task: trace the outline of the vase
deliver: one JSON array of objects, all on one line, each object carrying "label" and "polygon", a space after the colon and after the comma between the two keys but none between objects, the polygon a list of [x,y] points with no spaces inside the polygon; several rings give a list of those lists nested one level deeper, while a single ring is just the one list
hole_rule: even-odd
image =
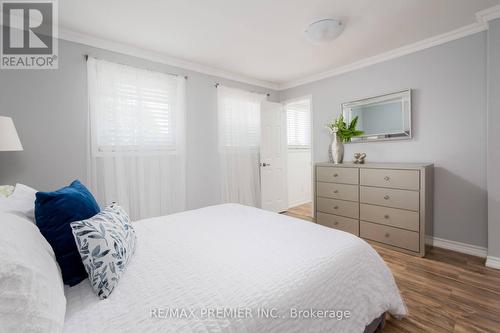
[{"label": "vase", "polygon": [[340,164],[343,162],[344,152],[344,146],[337,134],[333,134],[331,142],[329,148],[329,156],[330,162],[336,164]]}]

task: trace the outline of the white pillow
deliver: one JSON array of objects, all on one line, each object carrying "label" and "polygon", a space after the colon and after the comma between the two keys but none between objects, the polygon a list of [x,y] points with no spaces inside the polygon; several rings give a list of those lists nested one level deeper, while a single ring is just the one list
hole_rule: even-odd
[{"label": "white pillow", "polygon": [[0,212],[10,213],[21,216],[29,218],[33,223],[35,219],[34,213],[36,194],[36,190],[22,184],[16,184],[15,188],[13,192],[10,196],[6,197],[0,197]]},{"label": "white pillow", "polygon": [[66,307],[66,301],[62,279],[54,254],[50,246],[34,224],[23,218],[15,215],[0,212],[0,218],[2,229],[0,233],[0,323],[1,331],[8,332],[61,332],[63,327]]}]

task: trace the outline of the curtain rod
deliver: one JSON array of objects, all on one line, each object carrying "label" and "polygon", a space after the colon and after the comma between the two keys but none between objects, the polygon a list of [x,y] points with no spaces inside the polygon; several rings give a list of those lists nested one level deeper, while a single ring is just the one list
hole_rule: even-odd
[{"label": "curtain rod", "polygon": [[[215,83],[215,88],[217,88],[222,85],[219,83]],[[254,91],[250,91],[248,92],[262,94],[262,92]],[[264,94],[268,97],[270,97],[271,94],[270,93],[266,93]]]},{"label": "curtain rod", "polygon": [[[174,73],[164,73],[166,74],[179,77],[179,76],[183,76],[182,75]],[[88,61],[89,56],[90,55],[86,54],[84,56],[85,61]],[[154,70],[147,68],[146,69],[146,70],[158,72],[158,70]],[[184,77],[187,81],[188,77],[187,74],[186,76],[185,74]],[[123,64],[121,65],[129,66],[131,65]],[[97,57],[96,59],[98,59]],[[119,64],[121,64],[120,62]]]}]

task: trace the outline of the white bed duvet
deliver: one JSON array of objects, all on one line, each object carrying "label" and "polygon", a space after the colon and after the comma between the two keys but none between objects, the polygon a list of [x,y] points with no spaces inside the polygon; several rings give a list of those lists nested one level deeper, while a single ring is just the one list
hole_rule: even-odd
[{"label": "white bed duvet", "polygon": [[369,323],[386,311],[396,315],[405,315],[406,310],[391,273],[377,253],[364,241],[352,235],[294,218],[239,205],[227,204],[136,222],[135,227],[138,239],[136,252],[117,287],[107,300],[98,300],[87,279],[75,287],[66,289],[67,307],[64,331],[69,333],[82,332],[288,332],[362,332]]}]

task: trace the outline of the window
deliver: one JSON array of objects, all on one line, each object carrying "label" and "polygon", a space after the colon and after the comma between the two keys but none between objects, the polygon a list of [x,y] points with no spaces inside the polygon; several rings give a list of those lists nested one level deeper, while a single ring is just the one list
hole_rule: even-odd
[{"label": "window", "polygon": [[310,104],[310,99],[304,99],[302,100],[297,100],[289,103],[285,106],[287,114],[287,139],[289,148],[310,148],[311,144],[311,127]]},{"label": "window", "polygon": [[258,148],[260,140],[260,118],[261,102],[266,99],[266,95],[262,94],[254,93],[238,89],[221,86],[217,87],[218,101],[219,144],[221,148],[234,148],[238,147],[243,148]]},{"label": "window", "polygon": [[90,75],[95,75],[95,86],[94,107],[96,111],[92,115],[95,144],[98,152],[132,152],[140,149],[152,151],[165,150],[175,150],[178,142],[177,126],[179,121],[179,81],[176,76],[132,67],[95,59],[88,59],[95,63],[94,70]]},{"label": "window", "polygon": [[87,63],[90,131],[88,157],[90,187],[100,204],[104,205],[117,201],[129,214],[133,220],[175,213],[184,210],[186,205],[185,154],[185,78],[109,62],[89,57]]},{"label": "window", "polygon": [[267,99],[265,95],[222,86],[218,86],[217,91],[218,125],[218,136],[220,172],[221,198],[223,202],[230,202],[259,207],[260,203],[260,176],[259,171],[260,121],[261,102]]}]

